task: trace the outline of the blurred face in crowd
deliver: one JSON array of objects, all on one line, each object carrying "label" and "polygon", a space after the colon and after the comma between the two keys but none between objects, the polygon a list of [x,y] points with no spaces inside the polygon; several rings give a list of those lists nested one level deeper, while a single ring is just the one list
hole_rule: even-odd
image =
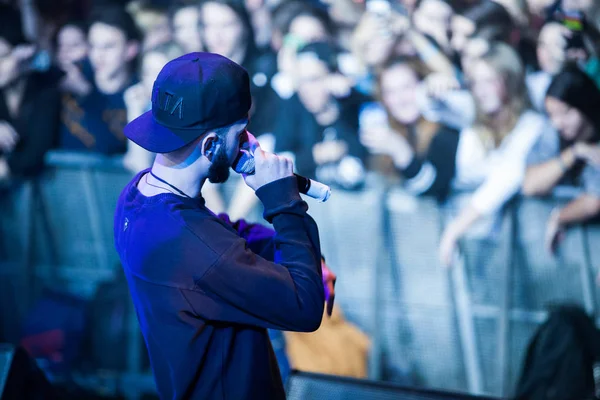
[{"label": "blurred face in crowd", "polygon": [[264,0],[245,0],[245,5],[247,10],[252,13],[258,11],[264,4]]},{"label": "blurred face in crowd", "polygon": [[153,12],[148,15],[147,19],[149,20],[147,24],[148,28],[144,35],[143,44],[144,49],[152,48],[167,42],[171,40],[171,31],[168,16],[163,12]]},{"label": "blurred face in crowd", "polygon": [[307,110],[313,114],[323,111],[327,105],[331,100],[331,95],[327,86],[327,80],[330,75],[330,71],[325,63],[317,58],[314,53],[302,53],[297,56],[296,63],[295,76],[299,98]]},{"label": "blurred face in crowd", "polygon": [[155,81],[163,67],[167,64],[169,60],[167,56],[159,52],[155,51],[150,51],[143,55],[141,70],[141,81],[144,87],[146,93],[151,94],[153,85]]},{"label": "blurred face in crowd", "polygon": [[471,90],[480,109],[484,114],[489,115],[495,114],[501,110],[506,101],[506,87],[502,78],[499,73],[495,70],[485,61],[477,60],[472,67],[470,79]]},{"label": "blurred face in crowd", "polygon": [[237,53],[243,48],[245,48],[247,39],[245,35],[243,24],[237,14],[230,8],[224,5],[212,2],[208,2],[203,5],[201,9],[201,19],[203,30],[203,37],[208,51],[214,53],[230,58]]},{"label": "blurred face in crowd", "polygon": [[127,70],[129,62],[133,60],[137,53],[137,46],[127,40],[125,33],[118,28],[102,23],[96,23],[91,26],[88,35],[88,39],[90,48],[89,53],[89,57],[97,79],[111,79]]},{"label": "blurred face in crowd", "polygon": [[577,140],[582,132],[587,131],[592,127],[592,122],[582,113],[577,109],[554,97],[547,97],[545,103],[546,109],[553,125],[560,133],[562,137],[568,141],[572,141]]},{"label": "blurred face in crowd", "polygon": [[18,76],[19,68],[19,64],[17,58],[13,53],[13,46],[8,42],[1,37],[0,38],[0,89],[5,87],[9,84],[13,82]]},{"label": "blurred face in crowd", "polygon": [[538,38],[537,51],[537,55],[538,61],[542,70],[552,75],[557,74],[562,68],[566,59],[566,48],[565,50],[566,40],[562,33],[565,28],[561,25],[557,23],[549,23],[544,25]]},{"label": "blurred face in crowd", "polygon": [[289,30],[289,34],[294,36],[305,43],[327,40],[328,38],[328,32],[319,19],[313,17],[308,15],[300,15],[291,22]]},{"label": "blurred face in crowd", "polygon": [[461,53],[466,45],[468,38],[474,34],[476,29],[474,22],[465,17],[460,15],[455,15],[457,16],[452,17],[451,26],[452,33],[451,44],[452,47],[456,52]]},{"label": "blurred face in crowd", "polygon": [[416,100],[416,96],[419,80],[417,74],[406,64],[396,64],[383,71],[381,78],[381,94],[383,102],[395,120],[405,125],[409,125],[415,123],[420,116],[420,111]]},{"label": "blurred face in crowd", "polygon": [[445,1],[439,0],[423,0],[416,11],[425,17],[430,21],[431,25],[435,25],[439,27],[443,27],[445,29],[449,29],[452,15],[453,14],[452,9]]},{"label": "blurred face in crowd", "polygon": [[453,13],[452,9],[445,1],[439,0],[423,0],[415,11],[414,20],[417,27],[422,33],[428,34],[436,40],[441,46],[445,47],[447,43],[450,27],[450,23]]},{"label": "blurred face in crowd", "polygon": [[473,65],[488,51],[489,47],[489,42],[482,38],[476,38],[469,39],[466,44],[462,53],[461,64],[464,74],[468,78],[471,74]]},{"label": "blurred face in crowd", "polygon": [[184,49],[185,53],[202,51],[202,48],[199,25],[199,9],[195,6],[190,6],[181,9],[174,13],[171,24],[172,26],[174,40]]},{"label": "blurred face in crowd", "polygon": [[65,25],[59,32],[57,36],[57,56],[58,60],[61,65],[72,64],[82,60],[87,56],[88,48],[87,39],[83,30],[76,26],[72,25]]},{"label": "blurred face in crowd", "polygon": [[415,9],[417,2],[417,0],[400,0],[400,3],[407,9],[409,13],[413,11]]},{"label": "blurred face in crowd", "polygon": [[540,15],[542,15],[545,9],[553,4],[554,4],[555,0],[526,0],[529,11],[533,14]]},{"label": "blurred face in crowd", "polygon": [[332,19],[339,26],[354,26],[357,24],[364,9],[364,5],[360,2],[352,0],[322,0],[328,7],[328,13]]}]

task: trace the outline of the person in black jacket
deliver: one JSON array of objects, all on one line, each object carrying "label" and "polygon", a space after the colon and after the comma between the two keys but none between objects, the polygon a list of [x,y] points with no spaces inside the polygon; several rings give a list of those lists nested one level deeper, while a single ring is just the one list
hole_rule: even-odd
[{"label": "person in black jacket", "polygon": [[42,170],[44,154],[53,146],[56,139],[59,122],[59,95],[57,86],[60,74],[53,70],[36,71],[32,66],[35,47],[28,44],[23,34],[19,12],[9,6],[0,5],[0,181],[6,181],[11,177],[30,177]]},{"label": "person in black jacket", "polygon": [[[118,6],[95,8],[90,18],[88,35],[89,49],[89,59],[92,69],[91,86],[87,92],[78,92],[64,91],[61,96],[61,123],[59,147],[64,150],[83,152],[95,152],[105,155],[124,154],[127,150],[127,142],[122,130],[127,122],[127,112],[124,100],[124,91],[137,82],[135,68],[140,46],[141,34],[130,14]],[[85,65],[80,65],[83,73]]]},{"label": "person in black jacket", "polygon": [[220,218],[207,209],[200,192],[205,181],[220,183],[226,181],[244,143],[255,140],[246,130],[251,102],[249,76],[245,70],[227,58],[212,53],[192,53],[168,62],[154,83],[152,109],[126,126],[125,133],[128,138],[149,151],[158,153],[152,167],[139,173],[126,187],[119,198],[114,220],[114,237],[148,350],[159,395],[164,399],[285,399],[284,389],[267,329],[315,331],[320,325],[325,303],[318,228],[307,212],[308,206],[300,197],[291,161],[258,148],[254,151],[255,175],[244,175],[244,180],[264,204],[264,217],[276,228],[274,236],[263,227],[239,223],[231,224],[226,217]]}]

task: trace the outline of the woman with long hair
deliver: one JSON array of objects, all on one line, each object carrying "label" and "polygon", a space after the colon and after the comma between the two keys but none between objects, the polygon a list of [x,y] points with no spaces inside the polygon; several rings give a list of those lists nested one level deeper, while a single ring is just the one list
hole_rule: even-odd
[{"label": "woman with long hair", "polygon": [[583,193],[565,206],[554,210],[547,225],[546,236],[546,248],[552,252],[563,235],[564,229],[573,224],[584,222],[600,214],[600,91],[595,85],[592,79],[576,66],[570,66],[554,77],[545,97],[545,107],[556,130],[546,131],[536,144],[529,157],[527,170],[523,186],[523,193],[531,196],[548,194],[558,184],[582,187]]},{"label": "woman with long hair", "polygon": [[395,168],[404,180],[404,189],[415,195],[432,195],[441,199],[448,193],[454,172],[456,151],[460,132],[441,123],[427,120],[424,116],[418,100],[418,92],[425,87],[423,82],[429,71],[418,58],[400,58],[392,59],[383,66],[377,78],[377,96],[387,115],[387,118],[369,118],[368,109],[362,112],[368,116],[361,118],[360,136],[362,144],[372,153],[385,155],[391,158]]},{"label": "woman with long hair", "polygon": [[443,233],[440,245],[440,258],[443,264],[450,266],[458,240],[466,233],[471,226],[483,216],[498,211],[520,188],[525,174],[526,158],[534,144],[548,125],[544,117],[530,109],[524,82],[525,71],[522,62],[516,52],[506,44],[494,43],[489,49],[470,69],[469,84],[478,108],[478,115],[474,125],[461,131],[456,158],[456,172],[453,187],[464,190],[475,190],[468,205],[461,210],[456,218],[449,223]]}]

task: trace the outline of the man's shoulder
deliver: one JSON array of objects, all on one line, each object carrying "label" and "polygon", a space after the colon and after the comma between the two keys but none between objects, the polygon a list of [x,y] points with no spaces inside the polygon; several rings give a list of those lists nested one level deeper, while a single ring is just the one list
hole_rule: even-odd
[{"label": "man's shoulder", "polygon": [[197,208],[180,208],[172,215],[181,221],[183,227],[194,237],[215,253],[219,255],[223,254],[230,248],[234,241],[240,239],[236,231],[222,220],[205,207],[199,207]]},{"label": "man's shoulder", "polygon": [[179,239],[183,241],[192,240],[197,240],[202,242],[216,253],[222,253],[228,245],[222,242],[230,242],[232,238],[239,238],[235,230],[205,207],[202,199],[185,199],[175,195],[167,194],[161,194],[149,197],[142,195],[137,188],[138,183],[150,169],[146,169],[135,175],[124,187],[119,197],[115,216],[118,221],[129,215],[132,222],[139,218],[144,221],[145,227],[154,222],[162,227],[157,234],[178,231],[182,234]]},{"label": "man's shoulder", "polygon": [[[195,282],[231,248],[235,242],[242,239],[208,210],[200,206],[194,207],[190,201],[182,201],[173,196],[158,195],[143,201],[137,196],[133,196],[128,188],[135,180],[122,192],[115,220],[115,235],[117,248],[120,254],[126,254],[126,268],[137,277],[148,282],[165,286],[189,289],[193,287]],[[129,234],[124,233],[129,230]]]}]

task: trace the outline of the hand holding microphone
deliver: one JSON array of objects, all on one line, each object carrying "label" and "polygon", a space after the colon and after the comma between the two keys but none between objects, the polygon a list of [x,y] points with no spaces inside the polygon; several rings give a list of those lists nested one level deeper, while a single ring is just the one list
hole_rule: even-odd
[{"label": "hand holding microphone", "polygon": [[254,171],[242,172],[242,173],[247,184],[255,191],[261,187],[277,180],[292,176],[293,174],[293,166],[291,160],[264,151],[258,146],[253,153],[254,166]]},{"label": "hand holding microphone", "polygon": [[293,165],[291,160],[262,150],[257,140],[251,133],[247,132],[248,140],[242,144],[239,154],[233,165],[233,169],[244,176],[246,183],[255,191],[260,187],[276,180],[291,176],[295,176],[298,182],[298,187],[300,192],[316,199],[321,202],[325,202],[330,196],[331,191],[329,187],[321,183],[298,175],[293,173]]}]

